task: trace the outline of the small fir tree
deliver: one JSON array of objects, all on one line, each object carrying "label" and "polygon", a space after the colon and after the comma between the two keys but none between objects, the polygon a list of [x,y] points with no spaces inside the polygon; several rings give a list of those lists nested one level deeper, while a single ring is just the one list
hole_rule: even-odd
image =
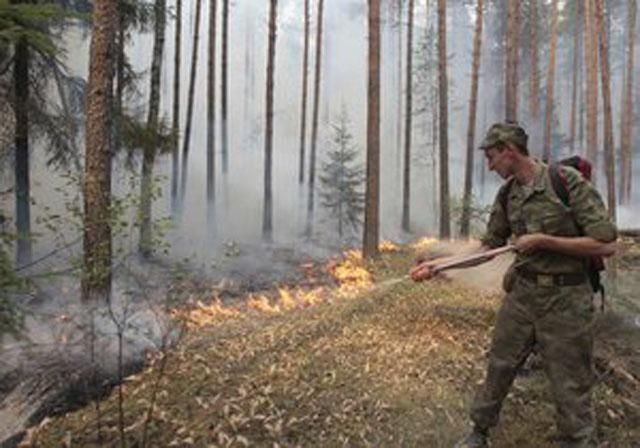
[{"label": "small fir tree", "polygon": [[353,136],[350,131],[348,114],[344,110],[339,118],[337,123],[332,125],[333,133],[331,140],[331,150],[327,153],[328,160],[322,163],[322,173],[320,177],[321,189],[320,194],[322,206],[328,210],[332,218],[337,221],[338,234],[340,239],[344,237],[345,229],[350,227],[351,231],[357,232],[362,224],[362,216],[364,211],[365,197],[362,190],[365,178],[363,165],[356,161],[357,155],[357,148],[353,142]]}]

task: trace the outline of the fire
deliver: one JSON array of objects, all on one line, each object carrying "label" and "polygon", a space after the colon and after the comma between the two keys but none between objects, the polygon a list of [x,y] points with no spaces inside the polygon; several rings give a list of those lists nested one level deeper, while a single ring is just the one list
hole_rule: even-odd
[{"label": "fire", "polygon": [[411,245],[411,248],[415,250],[422,251],[427,249],[431,246],[435,244],[438,240],[433,238],[425,237],[415,242]]},{"label": "fire", "polygon": [[270,302],[269,298],[264,295],[254,296],[250,295],[247,303],[249,307],[256,310],[264,313],[273,314],[277,314],[281,312],[280,308],[277,304],[273,306]]},{"label": "fire", "polygon": [[372,282],[371,275],[362,265],[362,255],[360,251],[354,250],[346,251],[344,260],[329,268],[331,273],[338,281],[340,285],[339,289],[339,293],[344,296],[353,295],[371,286]]},{"label": "fire", "polygon": [[396,244],[389,240],[384,240],[380,242],[379,247],[380,252],[394,252],[398,250],[398,248]]},{"label": "fire", "polygon": [[199,301],[197,303],[195,308],[190,310],[173,310],[171,314],[175,318],[186,321],[187,327],[191,329],[203,327],[215,323],[240,315],[239,310],[224,306],[217,297],[216,300],[210,304],[206,305]]}]

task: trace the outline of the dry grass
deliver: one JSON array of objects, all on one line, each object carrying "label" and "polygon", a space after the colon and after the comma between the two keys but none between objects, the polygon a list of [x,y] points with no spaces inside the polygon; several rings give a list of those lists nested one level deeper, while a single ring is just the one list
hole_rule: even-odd
[{"label": "dry grass", "polygon": [[[464,287],[458,283],[444,280],[423,284],[404,282],[371,288],[355,297],[338,299],[307,307],[291,307],[287,312],[267,313],[250,308],[239,315],[229,315],[220,323],[191,331],[183,343],[171,353],[150,426],[150,446],[240,447],[245,446],[281,447],[314,446],[450,447],[466,429],[466,408],[484,371],[485,353],[500,295]],[[539,374],[519,378],[506,402],[502,421],[494,437],[493,447],[550,447],[553,433],[553,411],[544,378]],[[616,389],[613,375],[596,388],[596,403],[603,439],[613,447],[638,446],[640,431],[629,407],[637,404],[637,397]],[[28,446],[98,446],[94,408],[87,408],[49,421],[31,434]],[[125,387],[125,409],[127,446],[138,446],[156,372],[157,359],[147,370],[127,380]],[[405,274],[414,255],[410,251],[390,252],[367,267],[378,284]],[[117,398],[115,393],[102,403],[102,446],[120,446],[117,425]]]}]

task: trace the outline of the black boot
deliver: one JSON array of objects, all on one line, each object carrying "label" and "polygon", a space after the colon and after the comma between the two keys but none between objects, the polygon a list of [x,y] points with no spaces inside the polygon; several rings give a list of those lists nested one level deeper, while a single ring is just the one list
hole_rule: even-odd
[{"label": "black boot", "polygon": [[473,430],[464,438],[457,443],[454,448],[488,448],[488,431],[474,426]]}]

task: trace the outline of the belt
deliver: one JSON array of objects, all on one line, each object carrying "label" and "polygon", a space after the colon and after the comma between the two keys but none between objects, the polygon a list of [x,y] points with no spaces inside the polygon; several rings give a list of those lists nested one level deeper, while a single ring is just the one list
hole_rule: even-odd
[{"label": "belt", "polygon": [[585,273],[575,273],[553,274],[549,274],[532,271],[524,269],[516,269],[517,274],[521,277],[540,286],[576,286],[587,282],[587,277]]}]

